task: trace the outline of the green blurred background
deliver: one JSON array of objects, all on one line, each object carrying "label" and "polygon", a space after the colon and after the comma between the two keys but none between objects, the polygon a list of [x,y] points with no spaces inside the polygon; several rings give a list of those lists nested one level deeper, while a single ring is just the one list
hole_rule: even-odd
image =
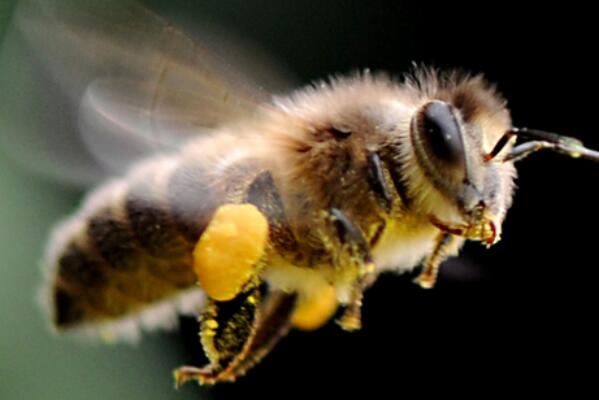
[{"label": "green blurred background", "polygon": [[[138,346],[89,346],[51,335],[34,297],[42,278],[38,265],[51,225],[77,207],[82,191],[45,179],[11,160],[22,156],[12,149],[0,149],[0,319],[0,399],[111,399],[258,398],[352,396],[366,392],[369,398],[404,396],[405,391],[424,390],[429,393],[441,389],[445,394],[473,392],[477,395],[527,393],[562,390],[570,395],[587,387],[596,378],[580,359],[594,360],[598,352],[594,322],[597,301],[596,234],[592,229],[599,225],[597,216],[599,167],[547,154],[521,164],[516,201],[505,224],[503,241],[488,252],[473,244],[466,247],[462,260],[444,268],[437,289],[425,292],[414,287],[408,277],[385,277],[366,296],[363,331],[349,335],[332,324],[311,334],[293,332],[255,370],[235,384],[208,390],[189,385],[175,392],[170,372],[178,365],[203,363],[193,321],[186,319],[181,333],[147,335]],[[599,142],[595,130],[596,100],[589,100],[597,89],[596,75],[594,11],[584,2],[526,7],[520,2],[482,3],[478,2],[326,1],[273,2],[255,0],[151,1],[144,2],[156,12],[191,24],[197,20],[210,20],[254,40],[291,67],[301,83],[362,67],[399,72],[408,70],[412,61],[482,72],[507,96],[516,124],[577,135],[597,149]],[[8,92],[19,92],[26,84],[26,68],[12,63],[0,64],[0,78]],[[4,33],[16,1],[0,0],[0,36]],[[0,120],[0,136],[12,132],[10,121]]]},{"label": "green blurred background", "polygon": [[7,399],[144,399],[191,398],[195,388],[190,386],[177,391],[173,391],[172,369],[184,360],[183,348],[163,334],[149,335],[140,346],[95,346],[85,345],[52,335],[35,300],[35,294],[41,282],[41,273],[38,267],[42,249],[51,225],[58,219],[72,211],[77,202],[78,194],[39,180],[0,158],[0,222],[0,252],[3,256],[0,285],[0,314],[3,318],[0,333],[0,399]]}]

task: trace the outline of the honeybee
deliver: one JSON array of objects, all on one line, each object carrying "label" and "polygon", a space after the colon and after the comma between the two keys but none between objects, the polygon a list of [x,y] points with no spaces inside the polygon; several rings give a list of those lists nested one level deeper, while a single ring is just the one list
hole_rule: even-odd
[{"label": "honeybee", "polygon": [[[161,142],[173,134],[180,142],[133,165],[124,176],[104,184],[90,194],[78,212],[57,227],[51,237],[45,261],[47,278],[44,294],[52,323],[59,332],[84,330],[110,340],[138,335],[140,327],[172,326],[177,312],[199,312],[201,341],[210,362],[205,368],[183,367],[175,371],[178,385],[193,379],[205,384],[234,380],[258,362],[290,328],[316,329],[330,319],[340,305],[345,308],[338,322],[345,330],[359,329],[363,292],[384,271],[406,272],[423,265],[416,282],[424,288],[433,288],[441,262],[457,253],[467,239],[491,246],[500,239],[501,227],[511,203],[515,173],[514,162],[544,147],[573,156],[599,160],[599,155],[572,138],[513,126],[504,100],[483,77],[423,68],[402,80],[368,72],[330,79],[286,95],[260,101],[208,70],[193,55],[196,49],[186,37],[154,16],[148,17],[163,47],[132,54],[124,44],[101,40],[109,37],[66,19],[65,35],[98,34],[99,50],[144,71],[131,80],[99,75],[86,82],[81,102],[82,125],[92,142],[107,131],[120,139],[123,134]],[[528,140],[516,145],[517,137]]]}]

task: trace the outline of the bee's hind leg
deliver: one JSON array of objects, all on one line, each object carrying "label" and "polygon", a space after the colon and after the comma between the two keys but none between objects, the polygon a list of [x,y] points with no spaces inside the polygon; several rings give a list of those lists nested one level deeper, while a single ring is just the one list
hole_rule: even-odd
[{"label": "bee's hind leg", "polygon": [[244,375],[248,370],[259,362],[263,357],[267,355],[277,342],[289,332],[292,324],[292,320],[293,310],[296,304],[296,295],[283,292],[284,291],[276,291],[269,294],[262,307],[260,317],[256,324],[253,336],[242,358],[239,358],[228,374],[232,381],[236,377]]},{"label": "bee's hind leg", "polygon": [[269,295],[262,305],[260,291],[257,285],[251,285],[231,301],[222,302],[211,300],[200,317],[201,328],[200,333],[202,345],[210,362],[208,366],[201,368],[186,366],[179,368],[175,371],[175,381],[178,386],[190,380],[195,380],[204,385],[211,385],[221,382],[232,382],[261,360],[278,341],[282,337],[289,331],[291,312],[295,303],[295,296],[281,292],[275,292]]},{"label": "bee's hind leg", "polygon": [[208,366],[201,368],[186,366],[179,368],[175,371],[175,381],[178,386],[190,380],[196,380],[201,384],[213,384],[224,379],[225,372],[233,365],[236,359],[243,355],[245,349],[254,335],[256,323],[259,317],[259,312],[261,296],[258,284],[252,283],[236,297],[228,301],[218,301],[210,299],[199,319],[200,323],[200,337],[204,351],[210,362]]},{"label": "bee's hind leg", "polygon": [[[290,311],[285,311],[285,302],[272,295],[268,297],[262,318],[262,308],[259,273],[262,268],[262,258],[267,242],[269,230],[266,218],[255,206],[248,204],[225,204],[218,209],[197,243],[193,254],[194,268],[200,285],[208,297],[208,302],[200,318],[201,328],[200,336],[204,350],[211,363],[206,368],[182,367],[175,371],[175,377],[178,385],[190,380],[197,380],[201,383],[212,384],[222,381],[234,380],[237,375],[245,371],[267,352],[274,340],[286,332]],[[275,314],[280,316],[275,325],[271,318]],[[268,329],[264,327],[265,321],[273,326]]]}]

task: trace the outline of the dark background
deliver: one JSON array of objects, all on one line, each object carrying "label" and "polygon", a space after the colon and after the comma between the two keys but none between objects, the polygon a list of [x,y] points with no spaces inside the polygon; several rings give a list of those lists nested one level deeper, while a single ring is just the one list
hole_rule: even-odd
[{"label": "dark background", "polygon": [[[405,391],[491,394],[499,391],[516,394],[582,390],[597,378],[589,365],[597,358],[596,294],[597,203],[599,165],[548,153],[535,155],[519,164],[518,190],[504,226],[503,240],[488,251],[476,243],[466,245],[460,260],[447,263],[435,290],[419,290],[407,276],[384,276],[366,295],[362,331],[348,334],[332,323],[315,333],[291,332],[264,361],[236,383],[220,385],[208,392],[215,398],[314,396],[350,396],[366,390],[372,397],[403,396]],[[484,73],[507,98],[515,125],[545,129],[581,138],[591,147],[599,148],[595,125],[596,119],[596,12],[586,3],[565,2],[532,4],[501,2],[464,2],[338,1],[169,1],[145,1],[159,13],[182,16],[187,20],[206,17],[251,39],[274,54],[305,83],[335,73],[367,68],[400,74],[410,69],[412,62]],[[175,364],[203,364],[193,320],[184,320],[182,333],[167,335],[167,351],[177,351]],[[179,398],[193,398],[206,391],[186,388]],[[137,351],[145,351],[143,342]]]}]

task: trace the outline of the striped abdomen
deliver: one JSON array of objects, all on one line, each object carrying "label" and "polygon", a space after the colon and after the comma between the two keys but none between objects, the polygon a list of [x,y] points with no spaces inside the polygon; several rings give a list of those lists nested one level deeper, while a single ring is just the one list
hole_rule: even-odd
[{"label": "striped abdomen", "polygon": [[116,320],[126,315],[139,312],[150,305],[171,298],[186,289],[193,289],[196,281],[191,264],[191,252],[217,207],[227,200],[227,189],[214,182],[209,166],[190,159],[161,158],[147,162],[134,170],[128,179],[109,183],[91,194],[77,214],[57,228],[52,237],[46,261],[51,266],[50,299],[53,322],[59,328],[66,328],[80,324]]}]

